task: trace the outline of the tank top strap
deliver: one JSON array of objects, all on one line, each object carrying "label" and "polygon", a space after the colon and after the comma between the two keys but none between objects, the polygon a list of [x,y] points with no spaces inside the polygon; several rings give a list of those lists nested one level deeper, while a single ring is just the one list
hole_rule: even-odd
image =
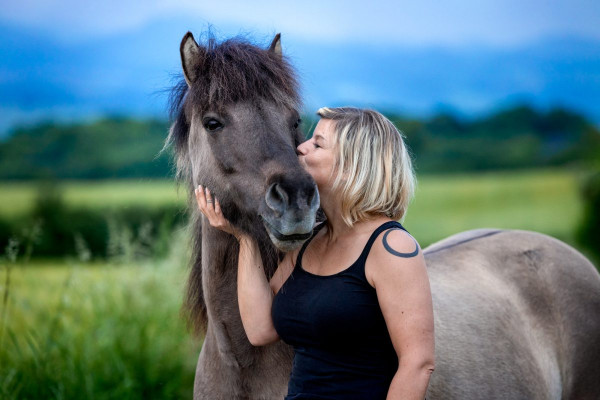
[{"label": "tank top strap", "polygon": [[326,223],[326,221],[323,221],[323,222],[313,228],[313,232],[311,237],[303,244],[297,256],[295,264],[295,267],[297,267],[299,263],[302,258],[304,252],[308,245],[320,230]]},{"label": "tank top strap", "polygon": [[383,232],[389,229],[401,229],[408,232],[399,222],[395,221],[387,221],[378,227],[371,235],[360,256],[359,255],[359,260],[364,264],[377,237]]}]

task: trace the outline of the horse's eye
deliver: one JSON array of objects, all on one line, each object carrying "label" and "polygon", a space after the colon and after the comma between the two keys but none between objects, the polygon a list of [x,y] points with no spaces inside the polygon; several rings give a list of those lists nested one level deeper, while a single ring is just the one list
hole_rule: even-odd
[{"label": "horse's eye", "polygon": [[217,131],[223,127],[223,124],[217,120],[213,118],[208,118],[203,121],[203,125],[205,129],[211,132]]},{"label": "horse's eye", "polygon": [[294,123],[293,128],[296,129],[298,128],[302,121],[303,120],[299,119]]}]

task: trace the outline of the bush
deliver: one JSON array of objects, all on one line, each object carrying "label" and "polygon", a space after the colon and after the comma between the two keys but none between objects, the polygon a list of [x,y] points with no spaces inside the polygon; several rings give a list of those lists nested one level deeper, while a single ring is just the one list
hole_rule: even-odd
[{"label": "bush", "polygon": [[77,256],[81,258],[96,258],[127,262],[136,259],[165,256],[168,250],[172,233],[176,228],[185,224],[187,217],[184,209],[176,204],[157,207],[139,205],[108,209],[78,208],[67,206],[57,188],[51,184],[43,184],[39,188],[34,207],[29,215],[7,221],[0,220],[0,248],[4,248],[11,237],[23,244],[26,250],[35,247],[34,256],[39,257],[52,257]]},{"label": "bush", "polygon": [[600,174],[600,170],[597,170],[585,180],[581,191],[584,202],[584,208],[583,217],[577,232],[577,238],[579,243],[584,247],[590,251],[597,261],[600,260]]}]

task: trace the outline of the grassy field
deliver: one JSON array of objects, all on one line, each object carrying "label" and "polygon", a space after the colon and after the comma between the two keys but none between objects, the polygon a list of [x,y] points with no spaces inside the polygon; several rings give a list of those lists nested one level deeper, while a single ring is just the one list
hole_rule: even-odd
[{"label": "grassy field", "polygon": [[[405,225],[422,244],[426,245],[463,230],[486,227],[534,230],[552,235],[573,244],[575,228],[578,224],[581,212],[581,204],[578,194],[576,173],[568,170],[541,170],[478,174],[438,176],[427,175],[420,177],[416,197],[409,210]],[[142,204],[150,206],[185,202],[185,190],[181,187],[178,194],[172,181],[130,181],[68,182],[61,185],[65,200],[68,205],[98,208],[122,207],[127,205]],[[28,212],[33,204],[37,188],[30,183],[0,183],[0,216],[10,217]]]},{"label": "grassy field", "polygon": [[571,171],[537,171],[494,173],[475,175],[430,176],[423,177],[420,181],[415,199],[409,210],[405,223],[407,229],[426,245],[455,233],[470,229],[489,227],[498,228],[531,230],[545,233],[575,245],[575,230],[581,217],[582,206],[578,191],[577,175]]},{"label": "grassy field", "polygon": [[[60,188],[67,205],[87,207],[106,208],[140,204],[151,206],[185,202],[185,191],[182,187],[177,194],[175,182],[164,180],[109,180],[105,181],[61,181]],[[30,182],[0,182],[0,216],[13,216],[27,213],[33,206],[35,197],[39,188]]]},{"label": "grassy field", "polygon": [[[177,232],[170,258],[122,265],[110,263],[85,263],[74,260],[50,262],[12,262],[6,257],[0,260],[0,399],[145,399],[190,398],[200,341],[189,336],[179,313],[186,272],[186,232]],[[575,231],[581,211],[576,174],[568,171],[544,170],[540,171],[421,177],[416,197],[409,210],[405,225],[422,244],[426,245],[460,231],[483,227],[492,227],[535,230],[552,235],[573,244]],[[133,204],[158,205],[184,202],[184,193],[176,194],[174,183],[166,181],[108,181],[99,183],[71,182],[63,185],[65,199],[68,205],[91,207],[120,207]],[[2,183],[0,187],[0,215],[7,216],[29,212],[37,190],[32,184]]]},{"label": "grassy field", "polygon": [[[179,313],[186,271],[182,266],[183,260],[168,260],[143,265],[119,266],[108,264],[50,263],[4,264],[0,274],[2,294],[7,293],[6,303],[0,303],[0,399],[160,399],[191,398],[195,365],[201,342],[189,336]],[[8,272],[11,277],[7,292],[5,279]]]}]

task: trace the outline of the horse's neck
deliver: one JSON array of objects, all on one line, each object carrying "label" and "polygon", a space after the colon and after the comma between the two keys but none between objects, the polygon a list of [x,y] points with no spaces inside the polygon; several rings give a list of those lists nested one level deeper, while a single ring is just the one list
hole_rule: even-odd
[{"label": "horse's neck", "polygon": [[[208,325],[207,333],[199,359],[194,392],[194,398],[282,398],[285,394],[291,368],[292,352],[291,348],[281,341],[267,346],[255,347],[250,344],[242,326],[237,299],[237,265],[239,246],[234,237],[205,226],[202,232],[202,274],[204,297],[207,311]],[[263,254],[263,257],[274,257],[276,254]],[[276,264],[276,260],[268,259],[269,263]],[[268,248],[268,244],[263,243],[263,249]]]},{"label": "horse's neck", "polygon": [[208,323],[220,352],[225,358],[226,363],[242,367],[251,364],[260,353],[248,340],[242,325],[237,298],[237,269],[239,246],[238,242],[233,236],[209,227],[204,227],[202,234],[202,274],[204,297],[207,309]]}]

